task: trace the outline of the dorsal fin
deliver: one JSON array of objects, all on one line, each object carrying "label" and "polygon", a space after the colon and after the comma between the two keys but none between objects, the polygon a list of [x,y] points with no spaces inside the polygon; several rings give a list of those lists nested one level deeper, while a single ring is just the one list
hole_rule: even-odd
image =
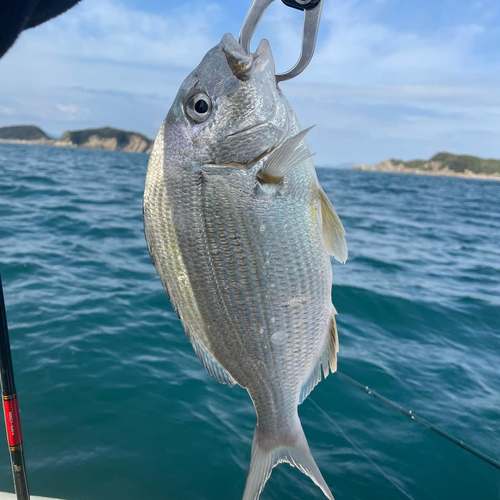
[{"label": "dorsal fin", "polygon": [[312,127],[310,127],[287,139],[268,156],[264,162],[262,169],[257,174],[258,178],[264,182],[271,183],[278,183],[282,181],[284,177],[292,168],[308,159],[312,156],[306,144],[302,142],[306,134]]},{"label": "dorsal fin", "polygon": [[322,188],[318,185],[318,193],[321,205],[322,225],[322,230],[325,247],[328,253],[341,263],[345,263],[348,257],[348,253],[347,244],[345,238],[346,233],[342,223],[333,206]]}]

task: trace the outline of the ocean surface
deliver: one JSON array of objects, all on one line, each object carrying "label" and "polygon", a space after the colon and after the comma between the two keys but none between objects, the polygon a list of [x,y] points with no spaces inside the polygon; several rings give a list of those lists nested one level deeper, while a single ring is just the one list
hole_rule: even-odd
[{"label": "ocean surface", "polygon": [[[149,257],[143,233],[141,202],[148,157],[143,155],[2,144],[0,150],[0,267],[4,284],[31,491],[35,494],[74,500],[230,500],[242,498],[256,414],[245,390],[220,385],[207,375],[197,359],[162,288]],[[350,257],[345,266],[334,262],[333,302],[337,306],[340,341],[339,370],[500,460],[500,182],[320,169],[318,177],[346,226]],[[492,500],[500,498],[500,471],[374,399],[334,374],[320,384],[300,408],[300,415],[315,458],[337,500]],[[323,499],[319,489],[297,470],[283,464],[275,469],[261,499]],[[13,491],[4,432],[0,430],[0,489]]]}]

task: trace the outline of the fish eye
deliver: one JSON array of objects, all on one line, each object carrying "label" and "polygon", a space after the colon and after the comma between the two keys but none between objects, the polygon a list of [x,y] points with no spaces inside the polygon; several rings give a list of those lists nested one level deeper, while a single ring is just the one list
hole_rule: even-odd
[{"label": "fish eye", "polygon": [[212,108],[212,104],[210,99],[208,95],[203,93],[199,93],[189,98],[187,103],[186,110],[188,115],[193,121],[198,122],[203,122],[208,118],[211,113]]}]

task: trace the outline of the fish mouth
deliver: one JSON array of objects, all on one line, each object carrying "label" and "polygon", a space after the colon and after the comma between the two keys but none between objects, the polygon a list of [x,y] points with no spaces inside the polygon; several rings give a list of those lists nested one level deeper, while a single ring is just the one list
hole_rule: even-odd
[{"label": "fish mouth", "polygon": [[228,33],[221,39],[220,45],[224,53],[225,53],[228,64],[233,74],[239,79],[245,79],[252,67],[253,63],[253,55],[246,53],[240,44],[236,41],[232,35]]},{"label": "fish mouth", "polygon": [[262,70],[271,64],[273,73],[274,73],[274,63],[272,54],[268,40],[262,40],[259,45],[255,53],[247,53],[239,43],[231,34],[225,34],[220,43],[221,48],[225,54],[229,66],[234,76],[241,80],[245,80],[249,78],[251,73],[257,72]]}]

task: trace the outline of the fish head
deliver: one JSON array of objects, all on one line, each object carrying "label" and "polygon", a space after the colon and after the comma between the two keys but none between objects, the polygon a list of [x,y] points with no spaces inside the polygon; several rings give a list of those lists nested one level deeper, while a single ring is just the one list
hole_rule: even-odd
[{"label": "fish head", "polygon": [[266,39],[261,42],[255,53],[247,54],[231,34],[225,34],[220,43],[207,53],[200,64],[184,81],[166,118],[164,132],[170,158],[174,157],[177,164],[185,165],[192,169],[197,169],[206,164],[232,165],[247,167],[282,141],[287,134],[290,120],[287,102],[276,83],[274,62],[270,46]]}]

